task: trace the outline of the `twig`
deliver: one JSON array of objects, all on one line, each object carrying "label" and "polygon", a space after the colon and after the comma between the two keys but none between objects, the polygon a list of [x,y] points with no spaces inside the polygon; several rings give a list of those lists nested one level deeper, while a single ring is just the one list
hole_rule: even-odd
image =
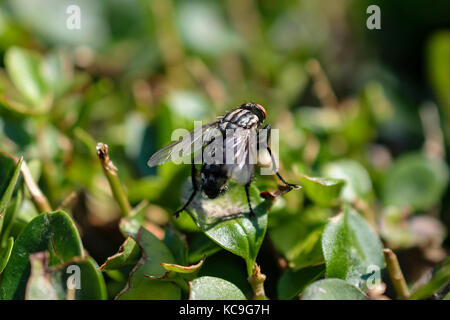
[{"label": "twig", "polygon": [[265,275],[261,273],[260,267],[255,263],[252,272],[252,276],[249,276],[247,280],[251,286],[253,291],[253,299],[256,300],[266,300],[268,299],[265,294],[264,285],[264,281],[266,280],[266,276]]},{"label": "twig", "polygon": [[57,209],[59,210],[63,210],[65,208],[69,207],[78,197],[78,192],[74,191],[72,191],[61,203],[58,207]]},{"label": "twig", "polygon": [[108,145],[99,142],[96,147],[98,156],[103,168],[103,170],[111,188],[114,197],[118,204],[123,218],[129,215],[131,211],[131,207],[126,196],[122,187],[119,179],[116,173],[117,169],[111,160],[109,156],[108,149]]},{"label": "twig", "polygon": [[432,157],[445,158],[445,145],[443,135],[440,124],[439,113],[437,107],[433,103],[429,102],[423,105],[420,109],[420,116],[425,137],[425,142],[423,147],[426,154]]},{"label": "twig", "polygon": [[67,288],[66,296],[66,300],[76,300],[76,288]]},{"label": "twig", "polygon": [[170,79],[172,84],[185,84],[189,82],[184,67],[185,53],[178,33],[173,23],[175,21],[174,14],[174,9],[172,0],[164,1],[158,1],[150,0],[148,3],[154,19],[155,34],[158,46],[160,50],[162,59],[164,63],[168,76]]},{"label": "twig", "polygon": [[[270,202],[274,203],[277,198],[287,193],[293,189],[292,187],[281,185],[280,184],[276,190],[271,192],[267,191],[264,191],[260,192],[260,196],[266,200],[270,201]],[[298,186],[294,189],[301,189],[301,186]]]},{"label": "twig", "polygon": [[255,0],[229,0],[225,2],[233,24],[236,29],[246,40],[246,42],[251,44],[255,46],[260,45],[264,43],[262,28],[261,17]]},{"label": "twig", "polygon": [[271,256],[275,262],[280,273],[284,271],[287,268],[288,264],[287,260],[279,254],[269,234],[270,233],[266,233],[264,242],[266,247],[269,251]]},{"label": "twig", "polygon": [[23,161],[21,167],[21,172],[28,190],[29,190],[31,197],[33,203],[39,213],[48,212],[53,211],[47,199],[44,194],[43,194],[34,180],[28,167],[25,161]]},{"label": "twig", "polygon": [[226,93],[225,95],[225,90],[221,83],[213,76],[205,63],[199,58],[187,60],[186,66],[189,72],[202,87],[209,97],[212,102],[217,106],[215,107],[221,108],[224,104]]},{"label": "twig", "polygon": [[314,83],[314,89],[317,96],[321,102],[323,106],[328,107],[338,108],[339,103],[337,98],[328,80],[319,63],[316,59],[311,59],[306,63],[307,70],[313,79]]},{"label": "twig", "polygon": [[410,295],[410,293],[396,255],[391,249],[385,248],[383,251],[392,283],[393,283],[398,299],[407,299]]}]

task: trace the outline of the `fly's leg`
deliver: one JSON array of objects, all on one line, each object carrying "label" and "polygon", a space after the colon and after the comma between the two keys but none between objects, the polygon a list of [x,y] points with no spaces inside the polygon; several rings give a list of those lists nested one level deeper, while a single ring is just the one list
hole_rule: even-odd
[{"label": "fly's leg", "polygon": [[249,189],[250,183],[247,183],[245,186],[245,190],[248,204],[249,208],[249,214],[250,218],[255,218],[256,216],[252,208],[250,200]]},{"label": "fly's leg", "polygon": [[299,188],[299,186],[295,184],[289,183],[284,179],[278,171],[278,169],[276,165],[276,161],[275,160],[272,152],[269,146],[269,144],[271,129],[270,125],[266,125],[263,129],[265,129],[269,132],[267,134],[266,147],[267,151],[268,151],[272,161],[272,169],[276,174],[281,181],[288,187],[293,188]]},{"label": "fly's leg", "polygon": [[281,181],[287,186],[291,188],[299,188],[299,186],[295,184],[289,183],[284,179],[278,171],[276,167],[276,163],[271,150],[270,147],[267,146],[267,149],[271,157],[273,166],[273,170]]},{"label": "fly's leg", "polygon": [[191,171],[191,177],[192,181],[193,191],[188,200],[183,206],[183,207],[178,210],[174,213],[175,218],[178,218],[180,213],[186,209],[192,201],[197,193],[198,191],[198,187],[196,177],[197,174],[195,165],[194,161],[194,157],[192,158]]}]

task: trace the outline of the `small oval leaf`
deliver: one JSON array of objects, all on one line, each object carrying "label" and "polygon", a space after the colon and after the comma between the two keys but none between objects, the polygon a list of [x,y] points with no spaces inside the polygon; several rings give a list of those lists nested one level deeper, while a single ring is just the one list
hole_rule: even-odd
[{"label": "small oval leaf", "polygon": [[176,265],[178,264],[161,263],[162,267],[168,271],[179,273],[193,273],[199,270],[203,264],[204,263],[204,259],[198,263],[194,265],[188,266]]},{"label": "small oval leaf", "polygon": [[[0,153],[0,219],[2,219],[10,201],[17,183],[20,175],[20,171],[23,159],[16,160],[11,156],[4,153]],[[2,226],[0,222],[0,227]]]},{"label": "small oval leaf", "polygon": [[203,276],[194,280],[190,284],[190,289],[191,287],[189,298],[191,300],[245,300],[246,298],[240,289],[232,283],[222,279],[214,277],[207,276]]},{"label": "small oval leaf", "polygon": [[355,161],[347,159],[343,159],[326,164],[322,171],[325,176],[331,178],[344,180],[346,183],[342,189],[340,195],[343,200],[351,202],[356,200],[358,198],[363,198],[369,195],[372,189],[372,184],[368,173],[362,165]]},{"label": "small oval leaf", "polygon": [[449,177],[448,167],[443,161],[437,158],[430,158],[425,155],[417,153],[413,153],[402,156],[396,160],[394,164],[386,174],[382,192],[382,197],[386,205],[408,206],[415,210],[425,210],[439,202],[441,197],[447,186]]},{"label": "small oval leaf", "polygon": [[325,265],[321,263],[321,265],[309,267],[304,268],[297,271],[290,269],[284,272],[281,276],[278,282],[277,289],[278,295],[278,299],[283,300],[287,300],[292,299],[298,295],[306,286],[320,277],[325,271]]},{"label": "small oval leaf", "polygon": [[40,71],[41,59],[34,53],[22,48],[16,47],[12,47],[5,53],[5,65],[8,73],[17,89],[32,103],[34,107],[40,107],[44,105],[49,96],[49,92],[43,79]]},{"label": "small oval leaf", "polygon": [[321,206],[327,207],[335,205],[340,194],[341,190],[345,184],[345,181],[337,179],[327,178],[310,177],[303,174],[300,179],[303,186],[306,194],[312,201]]},{"label": "small oval leaf", "polygon": [[355,287],[340,279],[323,279],[325,280],[320,280],[308,286],[304,291],[302,296],[302,300],[366,300],[367,298],[362,292]]},{"label": "small oval leaf", "polygon": [[385,263],[382,251],[382,245],[376,233],[366,222],[360,215],[352,210],[347,206],[344,213],[332,218],[325,228],[322,237],[322,247],[326,265],[326,277],[342,279],[360,288],[365,289],[368,278],[372,276],[376,267],[380,272],[385,268]]}]

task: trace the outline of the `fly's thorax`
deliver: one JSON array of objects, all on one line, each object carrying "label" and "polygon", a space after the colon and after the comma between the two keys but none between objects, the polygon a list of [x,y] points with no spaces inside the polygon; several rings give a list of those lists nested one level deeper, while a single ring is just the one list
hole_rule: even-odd
[{"label": "fly's thorax", "polygon": [[241,128],[249,129],[253,128],[257,128],[261,122],[258,116],[249,110],[238,108],[228,113],[221,119],[220,128],[221,130]]}]

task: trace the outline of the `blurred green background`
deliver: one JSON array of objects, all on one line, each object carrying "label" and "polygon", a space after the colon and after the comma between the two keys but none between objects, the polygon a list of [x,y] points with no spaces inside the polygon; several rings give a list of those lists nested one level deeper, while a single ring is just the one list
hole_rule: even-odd
[{"label": "blurred green background", "polygon": [[[0,3],[0,150],[25,158],[32,166],[41,188],[55,208],[75,192],[75,200],[69,201],[72,213],[81,230],[84,246],[100,264],[117,250],[123,240],[116,227],[120,215],[96,156],[95,145],[98,140],[108,144],[121,180],[133,205],[148,199],[149,228],[160,237],[168,221],[186,232],[195,232],[196,228],[185,213],[176,221],[169,215],[180,206],[179,194],[182,182],[189,176],[189,167],[170,164],[150,169],[145,164],[152,154],[170,141],[172,130],[179,128],[193,129],[193,120],[209,121],[246,101],[253,101],[265,106],[271,127],[280,129],[280,150],[281,172],[292,182],[300,181],[301,174],[342,178],[347,181],[341,197],[369,211],[385,243],[398,250],[407,278],[412,282],[418,281],[424,272],[447,257],[449,241],[447,231],[450,224],[450,195],[447,189],[450,131],[450,2],[443,0],[350,1],[236,0],[205,1],[155,0],[7,0]],[[270,215],[269,228],[275,245],[282,255],[289,257],[290,246],[283,220],[314,208],[301,192],[286,194]],[[368,30],[366,7],[375,3],[381,8],[381,30]],[[66,28],[68,6],[74,4],[81,8],[81,30]],[[258,177],[255,182],[261,190],[276,188],[275,177]],[[26,222],[37,213],[25,202],[19,216]],[[220,257],[212,256],[209,269],[221,262]],[[275,286],[269,276],[268,291]],[[259,259],[268,259],[263,253]]]}]

